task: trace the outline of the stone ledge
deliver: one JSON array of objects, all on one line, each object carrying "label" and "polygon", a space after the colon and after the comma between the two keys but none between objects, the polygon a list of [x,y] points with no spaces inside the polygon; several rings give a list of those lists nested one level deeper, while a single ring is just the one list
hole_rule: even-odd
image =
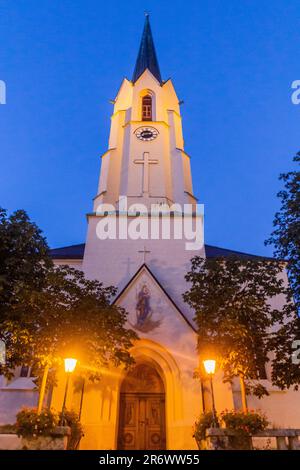
[{"label": "stone ledge", "polygon": [[279,430],[273,429],[267,429],[265,430],[257,433],[252,437],[293,437],[300,436],[300,429],[277,429]]},{"label": "stone ledge", "polygon": [[[295,437],[300,436],[300,429],[266,429],[266,430],[259,432],[255,434],[251,435],[251,437]],[[240,434],[236,431],[224,428],[210,428],[206,430],[206,437],[236,436]]]},{"label": "stone ledge", "polygon": [[242,435],[237,431],[224,428],[210,428],[206,430],[206,436],[205,440],[198,443],[199,449],[214,450],[253,450],[253,438],[276,438],[276,448],[279,450],[300,450],[300,442],[299,438],[300,434],[300,429],[269,429],[250,435]]},{"label": "stone ledge", "polygon": [[[66,426],[57,426],[50,432],[50,436],[57,437],[65,436],[69,436],[71,433],[70,427]],[[10,435],[15,435],[17,434],[15,425],[0,425],[0,436],[1,434]]]},{"label": "stone ledge", "polygon": [[56,426],[49,435],[43,435],[22,437],[17,436],[15,426],[7,425],[2,425],[0,428],[0,450],[20,450],[24,449],[35,450],[66,450],[69,437],[71,433],[70,427],[64,426]]},{"label": "stone ledge", "polygon": [[11,424],[6,424],[8,425],[0,425],[0,434],[7,434],[5,435],[12,434],[16,434],[16,430],[15,426]]}]

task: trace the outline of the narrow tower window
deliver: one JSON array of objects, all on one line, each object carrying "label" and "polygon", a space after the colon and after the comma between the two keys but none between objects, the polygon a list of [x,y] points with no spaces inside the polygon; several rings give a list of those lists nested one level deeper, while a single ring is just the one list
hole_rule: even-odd
[{"label": "narrow tower window", "polygon": [[151,121],[152,119],[152,97],[149,95],[147,95],[142,98],[142,120],[145,121]]}]

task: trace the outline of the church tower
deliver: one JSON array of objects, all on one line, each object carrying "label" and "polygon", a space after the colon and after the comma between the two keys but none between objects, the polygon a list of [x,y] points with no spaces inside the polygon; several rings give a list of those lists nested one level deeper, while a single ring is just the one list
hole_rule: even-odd
[{"label": "church tower", "polygon": [[148,208],[152,204],[166,204],[170,206],[175,203],[184,204],[196,202],[193,194],[189,155],[185,154],[180,111],[180,103],[171,80],[163,81],[161,75],[154,44],[148,15],[146,15],[143,33],[132,80],[124,79],[114,102],[114,107],[111,123],[108,150],[102,157],[102,163],[98,194],[94,201],[95,212],[99,205],[105,203],[116,205],[120,196],[127,196],[129,205],[136,203],[144,203]]},{"label": "church tower", "polygon": [[[88,232],[82,268],[87,276],[115,286],[121,290],[142,265],[146,264],[164,284],[169,293],[175,296],[177,301],[182,305],[182,291],[178,287],[178,279],[183,280],[191,258],[196,253],[186,249],[186,239],[183,227],[183,212],[189,206],[189,218],[194,231],[200,232],[195,225],[194,211],[197,201],[193,194],[190,159],[184,148],[180,103],[171,79],[165,81],[162,79],[153,39],[148,15],[146,15],[141,41],[132,79],[124,79],[113,103],[114,107],[111,122],[108,149],[102,156],[101,169],[97,194],[94,200],[93,212],[88,215]],[[159,234],[152,234],[153,220],[149,215],[153,209],[159,215],[167,209],[172,220],[170,224],[170,236],[162,234],[165,218],[160,218]],[[121,223],[143,225],[144,233],[139,237],[135,234],[127,237],[118,233],[114,235],[112,225],[116,221]],[[134,220],[134,214],[145,214],[142,221]],[[99,235],[100,224],[108,224],[103,234]],[[202,244],[197,254],[205,252]],[[113,233],[113,237],[106,236],[106,232]],[[178,231],[178,222],[182,224]]]},{"label": "church tower", "polygon": [[[118,290],[113,302],[127,313],[126,326],[135,330],[138,336],[130,351],[135,361],[130,371],[110,364],[109,368],[103,368],[101,382],[85,381],[81,387],[75,375],[67,378],[68,388],[67,394],[65,371],[60,367],[57,384],[49,394],[49,405],[60,411],[64,402],[68,410],[78,412],[85,433],[80,443],[80,449],[161,450],[197,450],[193,427],[200,413],[211,409],[211,390],[205,381],[194,380],[194,371],[199,368],[197,327],[194,322],[194,314],[183,301],[183,293],[189,288],[184,277],[191,267],[191,258],[197,255],[209,258],[236,256],[244,259],[253,258],[249,255],[203,244],[203,235],[199,242],[198,233],[203,234],[203,218],[197,211],[199,207],[193,193],[189,155],[185,153],[179,101],[171,80],[164,81],[161,76],[148,16],[147,15],[132,80],[124,79],[114,102],[108,148],[102,157],[99,186],[94,202],[93,211],[87,215],[88,223],[86,243],[49,250],[56,265],[67,265],[80,269],[88,279],[98,280],[105,286],[115,286]],[[297,392],[277,390],[266,380],[269,396],[260,402],[254,396],[248,397],[249,408],[263,408],[274,423],[282,423],[282,427],[299,426],[299,414],[295,412],[299,398]],[[15,422],[15,415],[21,404],[36,405],[36,386],[31,379],[22,376],[6,384],[3,394],[0,376],[0,400],[3,423]],[[223,383],[222,370],[217,370],[214,379],[214,397],[217,412],[240,408],[240,391],[237,383]],[[89,370],[90,364],[81,364]],[[278,309],[283,307],[279,298]]]}]

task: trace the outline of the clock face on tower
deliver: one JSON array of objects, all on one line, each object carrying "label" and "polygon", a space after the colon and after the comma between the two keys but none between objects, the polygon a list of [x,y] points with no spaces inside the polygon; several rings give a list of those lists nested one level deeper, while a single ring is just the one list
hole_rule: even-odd
[{"label": "clock face on tower", "polygon": [[156,129],[153,127],[140,127],[134,131],[135,134],[138,139],[144,141],[151,141],[155,139],[157,137],[158,133],[157,129]]}]

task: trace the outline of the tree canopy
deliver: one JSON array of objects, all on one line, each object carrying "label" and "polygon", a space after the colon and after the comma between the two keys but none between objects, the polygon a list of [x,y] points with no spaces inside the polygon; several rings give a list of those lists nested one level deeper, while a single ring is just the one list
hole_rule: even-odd
[{"label": "tree canopy", "polygon": [[278,197],[281,201],[281,205],[280,209],[275,215],[273,224],[274,229],[270,237],[265,243],[274,246],[274,257],[286,260],[287,264],[286,267],[288,272],[290,284],[293,291],[294,299],[300,312],[300,173],[299,169],[300,157],[300,152],[298,152],[293,160],[297,167],[294,171],[281,174],[279,178],[284,184],[284,188],[278,193]]},{"label": "tree canopy", "polygon": [[248,390],[259,396],[268,393],[257,380],[261,378],[264,365],[268,362],[272,347],[270,343],[270,333],[272,329],[286,321],[287,315],[286,310],[275,307],[274,299],[281,295],[284,301],[288,303],[288,291],[282,276],[283,265],[275,261],[258,258],[243,259],[233,257],[227,258],[205,259],[197,256],[192,259],[191,270],[187,273],[186,279],[190,284],[190,288],[184,295],[184,299],[194,311],[198,334],[198,350],[203,360],[208,354],[214,356],[224,372],[224,381],[231,381],[235,376],[239,376],[248,383]]},{"label": "tree canopy", "polygon": [[295,309],[291,309],[289,322],[281,326],[272,339],[275,356],[272,373],[273,382],[282,389],[293,385],[297,390],[300,382],[300,368],[299,361],[300,353],[298,353],[298,361],[293,360],[298,341],[300,341],[300,229],[300,173],[299,169],[300,157],[300,152],[298,152],[292,161],[296,164],[296,169],[280,175],[280,179],[284,184],[284,188],[277,194],[282,203],[279,210],[275,215],[273,224],[274,229],[270,237],[265,243],[274,246],[274,257],[286,260],[286,267],[292,292]]},{"label": "tree canopy", "polygon": [[0,366],[0,373],[11,376],[15,367],[21,365],[35,366],[36,370],[42,369],[46,363],[52,368],[67,355],[75,355],[90,378],[95,379],[100,377],[102,369],[110,364],[128,366],[133,362],[129,350],[137,336],[134,331],[126,328],[127,315],[125,310],[113,304],[113,298],[116,293],[116,288],[112,286],[106,287],[99,281],[86,279],[82,272],[67,266],[54,266],[48,255],[49,249],[46,242],[37,226],[31,222],[25,212],[19,211],[9,216],[2,209],[0,224],[0,251],[1,274],[0,307],[0,339],[6,343],[6,363]]}]

